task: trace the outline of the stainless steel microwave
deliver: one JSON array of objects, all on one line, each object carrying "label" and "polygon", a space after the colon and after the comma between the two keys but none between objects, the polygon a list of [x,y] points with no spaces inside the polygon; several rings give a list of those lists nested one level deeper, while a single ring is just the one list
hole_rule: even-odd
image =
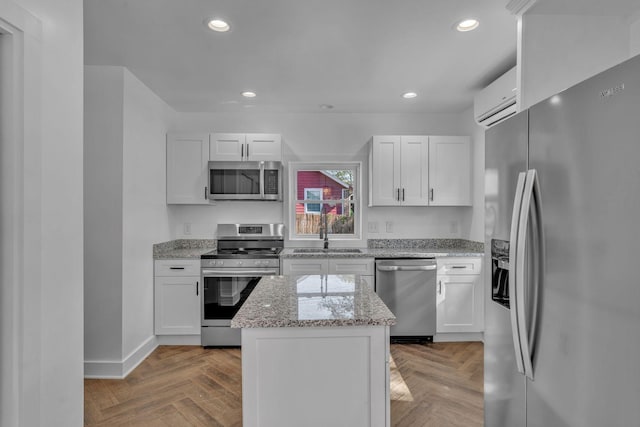
[{"label": "stainless steel microwave", "polygon": [[208,184],[207,197],[211,200],[251,200],[282,201],[282,163],[277,161],[208,161]]}]

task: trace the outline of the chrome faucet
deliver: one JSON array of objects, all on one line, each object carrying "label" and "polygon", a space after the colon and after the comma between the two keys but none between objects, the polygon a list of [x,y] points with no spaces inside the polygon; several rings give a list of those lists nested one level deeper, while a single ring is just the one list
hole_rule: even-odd
[{"label": "chrome faucet", "polygon": [[324,210],[321,212],[320,225],[320,236],[319,234],[320,239],[324,239],[324,243],[323,248],[328,250],[329,246],[328,235],[328,223],[326,210],[322,209]]}]

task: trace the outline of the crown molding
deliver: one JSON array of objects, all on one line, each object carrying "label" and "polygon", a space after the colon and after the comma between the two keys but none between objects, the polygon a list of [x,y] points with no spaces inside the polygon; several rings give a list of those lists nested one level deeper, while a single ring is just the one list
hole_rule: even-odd
[{"label": "crown molding", "polygon": [[511,0],[507,3],[506,8],[511,14],[516,15],[522,15],[535,4],[539,0]]}]

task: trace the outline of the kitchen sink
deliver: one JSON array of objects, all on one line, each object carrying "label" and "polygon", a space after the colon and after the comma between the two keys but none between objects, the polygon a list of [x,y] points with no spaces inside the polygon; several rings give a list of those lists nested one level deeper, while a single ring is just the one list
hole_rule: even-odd
[{"label": "kitchen sink", "polygon": [[310,254],[333,253],[362,253],[361,249],[353,248],[332,248],[328,249],[306,248],[298,248],[294,249],[294,253],[306,253]]}]

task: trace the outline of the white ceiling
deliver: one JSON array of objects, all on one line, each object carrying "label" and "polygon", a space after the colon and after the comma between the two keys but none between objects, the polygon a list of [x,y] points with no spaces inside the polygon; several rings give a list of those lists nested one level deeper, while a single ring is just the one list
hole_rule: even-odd
[{"label": "white ceiling", "polygon": [[574,15],[611,16],[626,16],[636,20],[640,11],[640,0],[538,0],[534,0],[534,5],[527,13],[543,14]]},{"label": "white ceiling", "polygon": [[[85,0],[85,65],[124,65],[174,109],[187,112],[267,111],[272,112],[319,112],[321,104],[332,104],[335,112],[460,112],[471,106],[474,94],[516,63],[516,19],[505,8],[504,0]],[[227,33],[216,33],[206,29],[202,20],[211,15],[224,17],[233,28]],[[480,28],[468,33],[459,33],[452,28],[457,21],[470,15],[480,20]],[[250,101],[239,95],[244,90],[253,90],[259,95]],[[410,100],[401,99],[401,93],[416,91],[419,97]]]},{"label": "white ceiling", "polygon": [[[460,112],[470,107],[475,93],[516,63],[516,18],[507,9],[508,0],[84,0],[85,30],[85,65],[124,65],[178,112],[227,112],[248,111],[281,112],[320,112],[320,104],[332,104],[335,112]],[[639,0],[527,0],[535,5],[527,13],[558,14],[637,15]],[[226,19],[233,29],[227,33],[216,33],[204,28],[203,19],[213,15]],[[480,19],[480,28],[461,34],[453,29],[455,23],[466,16]],[[247,89],[259,95],[250,101],[239,94]],[[404,100],[400,95],[408,91],[418,92],[418,98]]]}]

